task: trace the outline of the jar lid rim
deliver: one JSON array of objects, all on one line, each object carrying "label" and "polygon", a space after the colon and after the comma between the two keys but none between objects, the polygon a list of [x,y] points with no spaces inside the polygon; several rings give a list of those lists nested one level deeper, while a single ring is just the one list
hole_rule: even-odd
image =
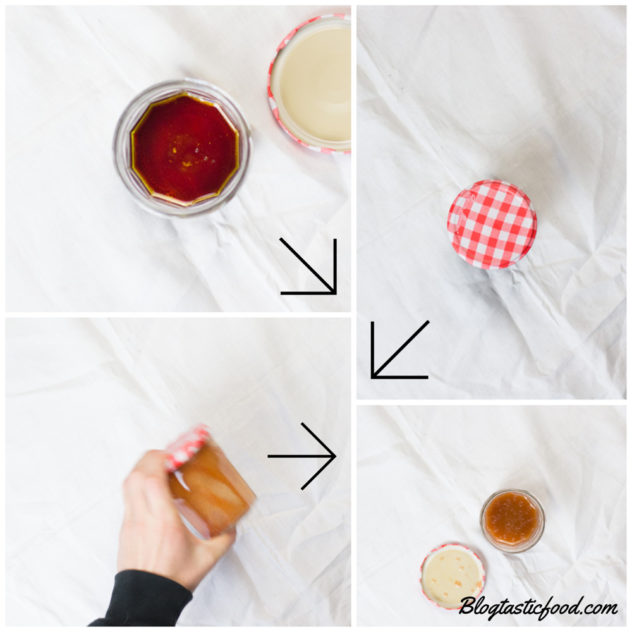
[{"label": "jar lid rim", "polygon": [[199,424],[181,435],[165,448],[167,460],[166,467],[169,472],[175,471],[194,456],[206,442],[210,437],[210,432],[209,427],[203,424]]}]

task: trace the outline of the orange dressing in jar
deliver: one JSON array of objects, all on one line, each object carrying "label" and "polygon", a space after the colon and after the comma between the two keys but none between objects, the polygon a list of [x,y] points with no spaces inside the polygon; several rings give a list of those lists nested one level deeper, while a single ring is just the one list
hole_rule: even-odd
[{"label": "orange dressing in jar", "polygon": [[235,526],[248,510],[256,498],[255,494],[230,462],[218,445],[209,436],[196,453],[169,475],[169,487],[180,512],[202,536],[213,537]]},{"label": "orange dressing in jar", "polygon": [[481,515],[481,526],[486,537],[495,547],[508,552],[519,552],[531,547],[538,541],[542,533],[544,525],[544,514],[542,508],[537,500],[527,492],[520,490],[503,490],[495,494],[486,502]]}]

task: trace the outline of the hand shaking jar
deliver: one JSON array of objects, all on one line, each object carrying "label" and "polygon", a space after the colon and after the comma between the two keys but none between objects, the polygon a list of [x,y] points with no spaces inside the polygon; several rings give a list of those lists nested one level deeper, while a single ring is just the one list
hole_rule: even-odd
[{"label": "hand shaking jar", "polygon": [[169,487],[181,514],[204,538],[213,537],[234,527],[249,509],[255,500],[256,496],[225,455],[221,449],[213,440],[207,427],[201,424],[180,437],[167,448],[167,468],[169,472]]}]

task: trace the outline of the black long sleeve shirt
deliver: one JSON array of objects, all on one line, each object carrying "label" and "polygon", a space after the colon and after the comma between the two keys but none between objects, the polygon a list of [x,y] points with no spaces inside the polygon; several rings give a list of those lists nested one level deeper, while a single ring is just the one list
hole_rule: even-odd
[{"label": "black long sleeve shirt", "polygon": [[149,572],[134,570],[120,571],[116,576],[110,604],[104,618],[95,620],[89,626],[174,626],[183,609],[192,598],[192,593],[186,588],[172,580]]}]

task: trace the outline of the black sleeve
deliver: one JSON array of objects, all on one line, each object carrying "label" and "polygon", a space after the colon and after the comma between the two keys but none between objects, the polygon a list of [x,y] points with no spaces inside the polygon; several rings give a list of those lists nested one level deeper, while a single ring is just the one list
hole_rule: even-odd
[{"label": "black sleeve", "polygon": [[192,593],[186,588],[172,580],[149,572],[134,570],[120,571],[116,576],[110,604],[105,617],[94,621],[89,626],[174,626],[182,610],[192,598]]}]

